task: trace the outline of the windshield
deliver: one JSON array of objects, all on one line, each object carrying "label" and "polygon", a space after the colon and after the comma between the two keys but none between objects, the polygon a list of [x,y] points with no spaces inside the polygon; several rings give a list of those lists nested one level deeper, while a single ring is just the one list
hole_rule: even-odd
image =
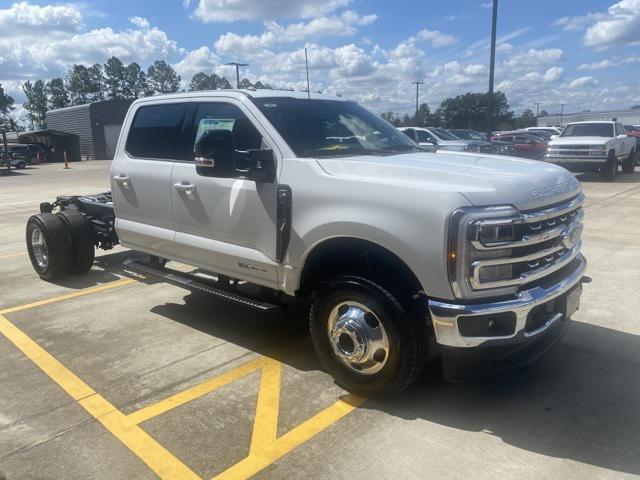
[{"label": "windshield", "polygon": [[614,131],[613,124],[609,123],[587,123],[583,124],[568,124],[560,136],[562,137],[614,137]]},{"label": "windshield", "polygon": [[451,130],[450,132],[460,139],[464,139],[469,140],[473,139],[470,133],[464,131],[458,130]]},{"label": "windshield", "polygon": [[348,156],[365,154],[370,155],[386,155],[422,151],[413,141],[386,121],[353,102],[279,97],[251,99],[277,130],[298,157],[317,157]]},{"label": "windshield", "polygon": [[474,140],[485,141],[487,140],[486,135],[483,134],[479,132],[473,131],[468,131],[466,132],[469,138]]},{"label": "windshield", "polygon": [[440,139],[445,140],[461,140],[455,136],[444,129],[438,128],[431,128],[433,129],[429,129]]}]

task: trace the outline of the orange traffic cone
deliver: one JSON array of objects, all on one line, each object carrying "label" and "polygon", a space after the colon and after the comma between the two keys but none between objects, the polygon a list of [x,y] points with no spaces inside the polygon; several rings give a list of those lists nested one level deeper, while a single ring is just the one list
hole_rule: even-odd
[{"label": "orange traffic cone", "polygon": [[64,152],[64,169],[70,169],[70,168],[68,164],[68,157],[66,149]]}]

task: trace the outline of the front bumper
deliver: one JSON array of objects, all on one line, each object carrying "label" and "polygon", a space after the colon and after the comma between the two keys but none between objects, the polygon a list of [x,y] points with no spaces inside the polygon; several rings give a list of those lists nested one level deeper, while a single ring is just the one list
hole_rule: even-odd
[{"label": "front bumper", "polygon": [[[575,258],[576,267],[572,269],[571,273],[553,285],[548,287],[538,286],[522,291],[514,298],[494,302],[466,304],[451,303],[435,300],[429,300],[429,309],[438,344],[443,346],[463,348],[478,347],[484,345],[490,346],[512,344],[532,341],[555,323],[561,319],[557,314],[552,321],[547,322],[532,330],[528,330],[527,321],[532,311],[579,287],[586,268],[586,259],[580,254]],[[459,326],[459,320],[464,319],[466,324],[475,318],[481,321],[501,314],[515,316],[515,326],[512,332],[505,334],[478,336],[463,335]]]},{"label": "front bumper", "polygon": [[[545,287],[538,286],[522,292],[515,299],[479,304],[454,304],[433,300],[428,302],[437,342],[441,345],[444,378],[449,381],[457,381],[473,377],[506,372],[528,366],[544,356],[561,340],[569,325],[569,317],[578,306],[582,288],[581,281],[586,269],[586,260],[580,254],[575,260],[576,266],[571,273],[553,286]],[[491,336],[471,336],[461,333],[460,320],[464,318],[466,332],[474,333],[473,322],[477,321],[479,325],[487,325],[487,320],[492,318],[503,323],[498,325],[498,331],[507,325],[510,330],[508,334],[499,334]],[[515,319],[514,323],[504,323],[505,319]],[[483,330],[476,328],[476,333]]]}]

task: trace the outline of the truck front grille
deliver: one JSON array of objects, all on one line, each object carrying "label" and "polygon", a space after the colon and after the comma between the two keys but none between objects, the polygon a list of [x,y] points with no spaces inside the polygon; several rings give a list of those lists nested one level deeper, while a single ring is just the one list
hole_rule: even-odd
[{"label": "truck front grille", "polygon": [[[583,214],[582,205],[585,196],[581,194],[574,199],[558,206],[524,213],[514,222],[514,241],[491,244],[484,244],[475,240],[471,242],[478,254],[478,259],[471,264],[469,282],[474,289],[485,289],[524,285],[541,279],[563,268],[575,259],[580,252]],[[506,269],[507,277],[496,280],[486,280],[481,272],[488,267]],[[508,256],[504,257],[498,252],[509,252]]]}]

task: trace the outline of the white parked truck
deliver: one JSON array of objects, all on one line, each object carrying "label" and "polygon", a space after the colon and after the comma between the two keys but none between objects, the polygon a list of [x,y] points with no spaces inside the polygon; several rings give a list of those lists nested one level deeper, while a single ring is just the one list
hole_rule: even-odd
[{"label": "white parked truck", "polygon": [[[326,370],[346,389],[365,395],[384,395],[400,391],[416,379],[428,358],[441,353],[447,378],[453,379],[522,367],[539,358],[559,341],[578,307],[586,261],[581,254],[582,196],[580,183],[565,169],[540,162],[466,152],[427,153],[381,118],[351,101],[327,95],[288,92],[219,90],[152,97],[135,101],[126,116],[111,168],[111,192],[88,196],[59,196],[54,203],[41,203],[41,213],[28,219],[25,236],[33,268],[46,281],[90,269],[95,247],[107,249],[118,243],[149,255],[149,261],[127,260],[128,268],[259,310],[272,311],[296,297],[310,303],[310,329],[314,347]],[[171,268],[166,259],[197,267],[191,275]]]},{"label": "white parked truck", "polygon": [[560,135],[550,141],[545,158],[547,162],[560,165],[574,172],[587,172],[600,171],[607,180],[615,180],[621,164],[623,173],[631,173],[635,172],[636,154],[636,140],[626,134],[624,127],[621,123],[610,121],[589,121],[572,123],[568,124]]}]

